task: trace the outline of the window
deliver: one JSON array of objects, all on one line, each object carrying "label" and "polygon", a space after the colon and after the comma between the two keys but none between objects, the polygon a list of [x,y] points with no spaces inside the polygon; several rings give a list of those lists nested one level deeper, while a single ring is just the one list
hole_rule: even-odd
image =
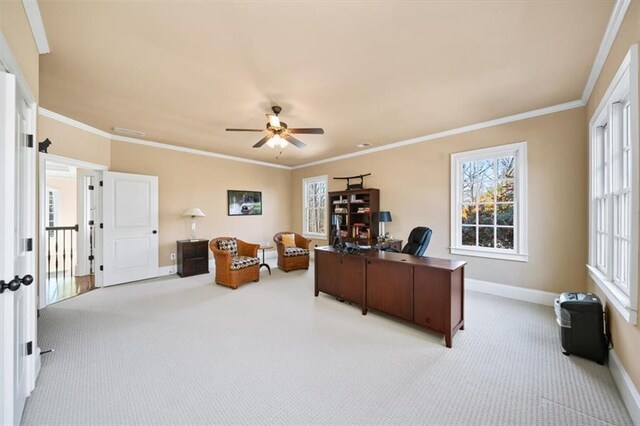
[{"label": "window", "polygon": [[[47,206],[48,204],[47,213],[47,227],[55,227],[59,217],[60,204],[59,201],[59,190],[51,188],[47,188]],[[49,231],[49,236],[52,237],[54,232],[55,231]]]},{"label": "window", "polygon": [[303,235],[317,238],[327,238],[327,233],[326,203],[327,197],[327,176],[321,176],[303,179]]},{"label": "window", "polygon": [[623,62],[590,122],[590,192],[589,273],[591,277],[628,321],[635,324],[637,317],[638,202],[634,194],[638,194],[637,170],[632,169],[638,165],[637,90],[632,93],[632,76],[637,76],[637,47],[633,46]]},{"label": "window", "polygon": [[451,254],[458,254],[521,261],[527,261],[526,229],[526,142],[452,154],[451,159],[452,183],[451,236]]}]

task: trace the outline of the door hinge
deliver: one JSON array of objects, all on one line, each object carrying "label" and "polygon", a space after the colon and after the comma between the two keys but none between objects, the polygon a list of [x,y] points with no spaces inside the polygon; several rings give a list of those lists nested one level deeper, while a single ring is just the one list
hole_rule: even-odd
[{"label": "door hinge", "polygon": [[94,256],[93,255],[89,255],[91,256],[88,256],[88,260],[93,261],[94,260]]},{"label": "door hinge", "polygon": [[34,147],[34,136],[31,134],[27,134],[27,147],[32,148]]},{"label": "door hinge", "polygon": [[100,271],[103,271],[103,265],[100,265]]},{"label": "door hinge", "polygon": [[102,188],[103,185],[103,183],[102,179],[99,183],[99,184]]},{"label": "door hinge", "polygon": [[90,220],[88,223],[89,226],[93,226],[95,224],[94,220]]},{"label": "door hinge", "polygon": [[93,185],[89,185],[88,188],[90,190],[94,190],[94,186]]},{"label": "door hinge", "polygon": [[33,238],[27,238],[26,241],[26,251],[29,252],[33,251]]},{"label": "door hinge", "polygon": [[100,229],[103,229],[103,223],[100,223]]},{"label": "door hinge", "polygon": [[26,345],[26,349],[27,355],[31,355],[33,352],[33,343],[32,341],[28,341]]}]

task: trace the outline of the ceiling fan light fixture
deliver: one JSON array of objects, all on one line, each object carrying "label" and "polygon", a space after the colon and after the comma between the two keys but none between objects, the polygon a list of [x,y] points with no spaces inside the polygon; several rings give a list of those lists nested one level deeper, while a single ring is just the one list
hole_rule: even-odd
[{"label": "ceiling fan light fixture", "polygon": [[267,145],[271,148],[279,147],[280,148],[285,148],[287,145],[287,141],[278,134],[275,134],[272,138],[267,141]]}]

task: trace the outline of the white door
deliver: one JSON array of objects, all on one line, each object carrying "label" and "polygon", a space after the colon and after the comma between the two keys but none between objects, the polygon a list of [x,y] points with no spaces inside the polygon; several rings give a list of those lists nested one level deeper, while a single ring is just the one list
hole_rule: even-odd
[{"label": "white door", "polygon": [[17,88],[14,76],[0,71],[0,243],[1,247],[0,264],[0,280],[4,281],[0,298],[0,382],[2,387],[0,394],[0,423],[5,424],[19,424],[27,397],[35,385],[36,311],[35,285],[28,285],[34,282],[35,269],[34,252],[35,204],[35,152],[33,136],[29,137],[29,133],[33,134],[33,108],[29,106]]},{"label": "white door", "polygon": [[106,286],[150,278],[158,276],[158,177],[103,171],[103,285]]}]

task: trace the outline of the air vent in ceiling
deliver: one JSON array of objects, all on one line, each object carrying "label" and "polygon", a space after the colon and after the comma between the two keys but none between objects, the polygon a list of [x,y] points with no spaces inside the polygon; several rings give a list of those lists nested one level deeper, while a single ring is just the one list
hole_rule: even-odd
[{"label": "air vent in ceiling", "polygon": [[113,131],[118,134],[130,136],[136,136],[140,137],[145,135],[145,132],[141,131],[126,129],[125,128],[113,127]]}]

